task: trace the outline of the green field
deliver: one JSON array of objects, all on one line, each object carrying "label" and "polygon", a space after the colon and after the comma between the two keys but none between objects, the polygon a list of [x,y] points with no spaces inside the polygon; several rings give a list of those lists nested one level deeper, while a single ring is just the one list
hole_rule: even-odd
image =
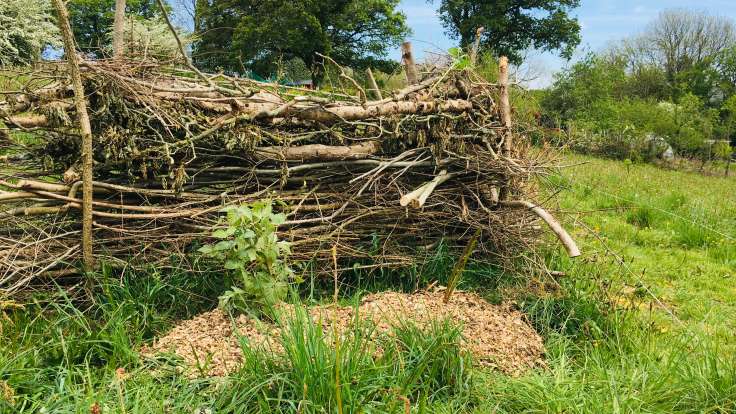
[{"label": "green field", "polygon": [[[656,167],[567,154],[560,162],[571,166],[542,182],[543,191],[558,195],[560,211],[585,253],[575,261],[564,257],[560,248],[551,243],[544,257],[550,270],[564,272],[564,276],[551,276],[503,275],[479,267],[465,276],[464,288],[479,288],[488,298],[516,301],[546,340],[548,366],[515,378],[471,366],[456,348],[457,330],[440,324],[431,335],[422,335],[408,326],[396,332],[403,346],[387,349],[388,358],[370,359],[360,337],[344,344],[338,357],[307,324],[305,337],[284,337],[293,364],[290,368],[273,355],[246,351],[246,365],[240,372],[226,379],[189,379],[167,366],[140,360],[139,346],[167,330],[174,322],[215,306],[217,295],[224,287],[221,279],[152,273],[124,280],[111,279],[101,287],[94,304],[79,308],[60,297],[16,309],[6,308],[0,316],[0,412],[89,413],[99,407],[103,413],[337,412],[338,405],[346,412],[403,412],[408,397],[411,412],[671,413],[727,413],[736,411],[736,359],[734,355],[736,313],[736,178],[708,177],[688,172],[671,171]],[[341,404],[336,403],[334,361],[341,361]]]}]

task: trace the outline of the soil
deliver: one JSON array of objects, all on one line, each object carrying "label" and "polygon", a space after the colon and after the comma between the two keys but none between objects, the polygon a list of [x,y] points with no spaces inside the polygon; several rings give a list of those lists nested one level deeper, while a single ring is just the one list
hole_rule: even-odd
[{"label": "soil", "polygon": [[[494,368],[511,375],[517,375],[531,368],[544,365],[544,348],[542,339],[526,321],[522,313],[507,305],[492,305],[474,293],[455,292],[449,304],[443,303],[443,292],[438,290],[431,292],[426,291],[410,294],[391,292],[376,293],[364,297],[357,310],[362,320],[368,319],[375,325],[374,336],[388,333],[399,323],[408,320],[420,328],[426,328],[434,321],[450,320],[462,328],[463,346],[474,355],[476,363]],[[163,353],[172,352],[182,358],[189,374],[193,376],[223,376],[239,368],[242,354],[238,337],[244,337],[252,347],[265,346],[276,354],[283,352],[279,343],[280,327],[243,315],[234,319],[217,309],[180,323],[167,334],[142,350],[142,355],[150,357]],[[322,305],[309,308],[309,314],[313,321],[320,321],[324,332],[347,332],[354,320],[356,309],[351,306]],[[284,305],[283,310],[288,314],[293,314],[294,308],[290,305]]]}]

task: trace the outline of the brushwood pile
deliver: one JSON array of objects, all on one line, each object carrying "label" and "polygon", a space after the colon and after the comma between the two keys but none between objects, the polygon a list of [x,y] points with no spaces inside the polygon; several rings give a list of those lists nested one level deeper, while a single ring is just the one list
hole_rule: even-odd
[{"label": "brushwood pile", "polygon": [[[502,259],[517,255],[537,239],[540,227],[532,209],[513,204],[513,200],[534,199],[532,178],[549,170],[544,157],[530,156],[522,138],[504,124],[499,101],[501,85],[489,82],[470,69],[439,68],[423,74],[417,82],[376,100],[343,71],[322,90],[311,90],[216,74],[201,75],[178,67],[141,62],[99,61],[82,63],[82,76],[93,134],[94,181],[93,228],[96,260],[114,266],[170,266],[174,255],[184,261],[210,236],[225,206],[271,199],[274,210],[285,213],[287,220],[279,226],[279,238],[291,242],[292,260],[315,263],[317,272],[332,268],[331,251],[334,245],[343,266],[384,267],[410,266],[442,243],[460,248],[479,231],[478,252]],[[81,140],[70,81],[63,64],[44,63],[30,73],[15,73],[15,87],[0,94],[0,121],[5,125],[1,142],[4,163],[0,179],[0,289],[7,293],[52,280],[77,280],[81,250]]]}]

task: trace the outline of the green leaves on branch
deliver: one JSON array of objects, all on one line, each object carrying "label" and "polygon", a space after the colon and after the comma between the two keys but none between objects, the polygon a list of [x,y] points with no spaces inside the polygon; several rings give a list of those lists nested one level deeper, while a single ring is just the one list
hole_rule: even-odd
[{"label": "green leaves on branch", "polygon": [[462,49],[457,47],[448,49],[448,53],[452,61],[452,68],[458,70],[463,70],[471,67],[472,63],[470,58],[468,54],[464,53]]},{"label": "green leaves on branch", "polygon": [[293,271],[288,265],[286,259],[290,253],[289,242],[279,241],[276,232],[279,225],[285,223],[285,214],[273,213],[271,200],[264,200],[247,205],[230,206],[222,210],[228,215],[221,223],[222,227],[212,232],[212,237],[220,240],[215,243],[206,245],[200,248],[198,252],[222,262],[224,268],[234,273],[239,278],[240,286],[234,286],[220,298],[220,306],[230,311],[243,312],[247,310],[269,311],[273,306],[285,298],[289,281],[294,277]]}]

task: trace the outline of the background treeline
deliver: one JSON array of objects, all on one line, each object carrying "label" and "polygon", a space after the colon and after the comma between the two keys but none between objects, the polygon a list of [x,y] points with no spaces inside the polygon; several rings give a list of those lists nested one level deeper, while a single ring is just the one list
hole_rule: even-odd
[{"label": "background treeline", "polygon": [[624,159],[649,159],[662,156],[669,146],[679,155],[703,160],[731,158],[730,145],[736,137],[736,32],[733,20],[680,10],[665,11],[639,35],[619,42],[598,53],[591,53],[556,75],[553,85],[541,95],[541,121],[553,138],[576,149]]}]

